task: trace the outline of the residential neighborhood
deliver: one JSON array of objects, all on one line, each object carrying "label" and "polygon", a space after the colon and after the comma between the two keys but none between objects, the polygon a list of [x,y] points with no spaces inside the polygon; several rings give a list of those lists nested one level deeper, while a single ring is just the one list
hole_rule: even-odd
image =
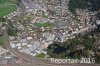
[{"label": "residential neighborhood", "polygon": [[[95,16],[100,12],[98,11],[92,11],[87,8],[86,9],[76,8],[75,13],[72,13],[70,7],[72,8],[72,6],[68,6],[73,3],[75,1],[67,0],[19,0],[15,1],[15,0],[8,1],[4,0],[2,1],[0,0],[0,12],[1,10],[1,6],[14,6],[15,10],[13,10],[7,14],[6,15],[2,13],[2,15],[0,14],[0,58],[0,64],[23,64],[25,63],[26,65],[29,64],[31,65],[33,62],[33,66],[48,66],[49,63],[50,65],[51,66],[60,66],[50,63],[49,60],[51,58],[67,58],[65,57],[76,59],[74,58],[78,58],[79,59],[84,57],[88,58],[95,58],[99,63],[100,57],[100,51],[99,53],[100,47],[100,36],[99,38],[100,22],[99,17]],[[67,65],[70,66],[74,66],[73,64],[71,65]],[[63,66],[65,66],[65,64],[60,65]],[[39,61],[40,65],[36,65],[38,64]],[[77,64],[76,66],[79,65],[81,64]],[[96,65],[94,66],[98,66],[100,65]],[[74,5],[76,3],[72,4]],[[58,53],[58,54],[55,53],[59,52]],[[90,2],[85,2],[88,3]],[[89,65],[92,66],[94,65]],[[81,55],[82,53],[82,57]]]}]

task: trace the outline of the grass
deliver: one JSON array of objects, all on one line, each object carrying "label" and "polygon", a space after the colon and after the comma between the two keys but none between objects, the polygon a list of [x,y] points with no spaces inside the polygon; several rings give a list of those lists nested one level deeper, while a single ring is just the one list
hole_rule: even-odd
[{"label": "grass", "polygon": [[1,5],[6,4],[14,4],[18,2],[17,0],[0,0],[0,3]]},{"label": "grass", "polygon": [[43,16],[44,18],[48,18],[48,16]]},{"label": "grass", "polygon": [[0,17],[2,17],[16,10],[16,7],[12,5],[8,5],[6,6],[0,6]]},{"label": "grass", "polygon": [[0,36],[0,46],[2,46],[3,42],[3,38],[4,37]]},{"label": "grass", "polygon": [[6,4],[15,4],[19,3],[19,0],[0,0],[0,5],[5,5],[5,6],[0,6],[0,17],[2,17],[9,14],[10,13],[16,10],[16,7],[13,5],[7,5],[7,7]]},{"label": "grass", "polygon": [[50,24],[46,22],[47,23],[36,22],[34,25],[37,27],[49,27],[50,25]]},{"label": "grass", "polygon": [[46,56],[46,54],[42,53],[38,54],[34,57],[41,58],[45,58]]}]

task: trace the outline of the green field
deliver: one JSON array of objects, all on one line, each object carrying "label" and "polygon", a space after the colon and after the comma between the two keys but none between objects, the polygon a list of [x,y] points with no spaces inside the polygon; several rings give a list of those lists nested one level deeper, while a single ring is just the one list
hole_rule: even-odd
[{"label": "green field", "polygon": [[[8,5],[11,4],[17,4],[17,6],[19,2],[20,4],[20,0],[0,0],[0,17],[2,17],[9,14],[10,13],[16,10],[16,9],[15,5]],[[4,6],[3,7],[3,5],[4,5]]]},{"label": "green field", "polygon": [[50,27],[50,24],[46,22],[47,23],[36,22],[34,25],[37,27]]},{"label": "green field", "polygon": [[0,3],[1,5],[6,4],[14,4],[18,2],[20,0],[0,0]]},{"label": "green field", "polygon": [[0,17],[2,17],[16,10],[16,7],[13,5],[8,5],[6,6],[0,6]]}]

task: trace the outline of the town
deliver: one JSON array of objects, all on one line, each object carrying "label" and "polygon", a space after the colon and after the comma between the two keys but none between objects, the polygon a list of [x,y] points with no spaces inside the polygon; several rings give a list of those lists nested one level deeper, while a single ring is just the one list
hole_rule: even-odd
[{"label": "town", "polygon": [[[30,64],[29,62],[34,63],[34,61],[39,61],[39,59],[46,59],[50,58],[47,51],[46,50],[48,49],[49,45],[51,45],[55,42],[57,42],[62,43],[75,38],[79,35],[83,35],[82,36],[98,28],[99,25],[100,27],[100,21],[95,15],[98,13],[95,11],[90,11],[87,9],[76,9],[76,14],[73,14],[69,9],[69,4],[70,0],[18,0],[19,2],[17,4],[13,3],[14,4],[7,2],[9,3],[4,5],[7,6],[14,6],[15,8],[15,10],[14,10],[8,14],[1,17],[0,15],[0,44],[3,46],[0,46],[0,58],[3,60],[0,60],[0,63],[20,63],[18,64],[23,63]],[[91,50],[91,55],[95,54],[92,51]],[[100,45],[99,43],[98,49],[100,50]],[[45,64],[49,63],[45,61],[44,61]],[[0,8],[2,6],[4,6],[0,4]],[[100,57],[100,52],[98,52],[98,53]],[[85,47],[81,47],[79,48],[83,48]],[[74,49],[73,47],[72,49]],[[28,62],[26,62],[27,60]],[[40,63],[42,63],[41,61]],[[18,5],[19,4],[21,5]]]}]

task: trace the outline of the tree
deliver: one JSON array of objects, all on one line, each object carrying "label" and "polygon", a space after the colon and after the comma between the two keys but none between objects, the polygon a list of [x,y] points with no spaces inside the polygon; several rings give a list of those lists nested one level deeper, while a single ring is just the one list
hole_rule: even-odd
[{"label": "tree", "polygon": [[0,22],[5,22],[7,20],[5,18],[1,17],[0,18]]},{"label": "tree", "polygon": [[[78,59],[82,57],[89,57],[88,50],[95,51],[96,47],[95,49],[95,43],[94,45],[95,41],[94,35],[98,33],[94,30],[95,31],[92,31],[84,35],[80,36],[76,36],[76,38],[70,39],[62,43],[58,42],[55,42],[49,46],[47,50],[47,54],[51,56],[51,57],[58,58],[63,58],[67,57],[72,58],[78,58]],[[80,48],[79,50],[80,46],[85,47],[81,49]],[[79,45],[79,49],[78,47]]]},{"label": "tree", "polygon": [[100,8],[100,0],[70,0],[68,6],[69,4],[69,9],[74,15],[76,13],[76,9],[89,9],[91,11],[98,11]]},{"label": "tree", "polygon": [[96,63],[100,63],[100,55],[98,56],[96,56]]},{"label": "tree", "polygon": [[65,58],[66,56],[66,48],[59,46],[59,43],[55,43],[51,45],[50,45],[47,50],[47,54],[51,56],[51,57],[58,58]]},{"label": "tree", "polygon": [[12,26],[12,24],[8,27],[7,32],[9,36],[16,36],[18,31],[15,27]]}]

